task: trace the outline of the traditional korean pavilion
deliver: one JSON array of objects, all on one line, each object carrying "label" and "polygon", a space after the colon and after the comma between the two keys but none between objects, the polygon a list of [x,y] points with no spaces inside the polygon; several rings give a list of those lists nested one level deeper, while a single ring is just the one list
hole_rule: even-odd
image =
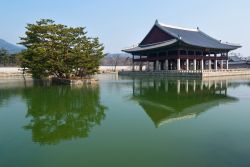
[{"label": "traditional korean pavilion", "polygon": [[240,48],[242,46],[228,43],[223,43],[219,40],[217,40],[201,31],[199,28],[193,29],[184,28],[162,24],[156,20],[155,24],[150,31],[138,46],[122,50],[125,52],[129,53],[133,55],[133,72],[135,64],[139,65],[139,71],[142,71],[142,64],[146,65],[146,71],[176,70],[209,70],[228,69],[228,53],[233,50]]}]

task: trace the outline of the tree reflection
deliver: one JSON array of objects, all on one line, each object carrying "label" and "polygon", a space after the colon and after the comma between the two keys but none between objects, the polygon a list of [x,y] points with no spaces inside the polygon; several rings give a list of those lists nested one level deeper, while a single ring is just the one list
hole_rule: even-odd
[{"label": "tree reflection", "polygon": [[32,130],[32,135],[33,141],[42,144],[56,144],[63,140],[71,140],[71,139],[88,137],[90,131],[95,125],[99,125],[105,117],[105,108],[100,102],[99,88],[95,87],[73,88],[65,86],[50,86],[46,88],[40,86],[36,86],[31,89],[25,90],[23,94],[27,102],[28,111],[27,112],[27,117],[31,119],[30,123],[24,127],[26,130]]},{"label": "tree reflection", "polygon": [[13,97],[14,98],[21,95],[24,88],[32,86],[33,82],[27,81],[26,83],[25,81],[14,78],[15,79],[4,78],[0,78],[2,79],[0,83],[0,107],[1,107],[6,103]]}]

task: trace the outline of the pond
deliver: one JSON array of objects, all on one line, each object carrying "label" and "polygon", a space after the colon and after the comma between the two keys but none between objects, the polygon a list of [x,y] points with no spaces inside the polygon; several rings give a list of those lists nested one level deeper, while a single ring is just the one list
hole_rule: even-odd
[{"label": "pond", "polygon": [[99,75],[99,85],[79,87],[61,86],[52,85],[47,82],[37,82],[16,80],[0,83],[0,166],[18,167],[23,166],[27,167],[82,166],[94,167],[99,166],[151,166],[200,166],[226,166],[250,166],[250,78],[223,78],[206,80],[146,78],[140,78],[119,77],[115,75]]}]

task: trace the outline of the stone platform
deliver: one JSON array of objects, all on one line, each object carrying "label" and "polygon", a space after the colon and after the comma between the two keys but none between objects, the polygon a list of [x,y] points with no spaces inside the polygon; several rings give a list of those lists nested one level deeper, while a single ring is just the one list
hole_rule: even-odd
[{"label": "stone platform", "polygon": [[250,75],[250,69],[230,69],[226,70],[185,70],[174,70],[156,71],[122,71],[118,73],[119,75],[124,76],[152,76],[171,77],[184,77],[199,78],[214,77],[231,76]]}]

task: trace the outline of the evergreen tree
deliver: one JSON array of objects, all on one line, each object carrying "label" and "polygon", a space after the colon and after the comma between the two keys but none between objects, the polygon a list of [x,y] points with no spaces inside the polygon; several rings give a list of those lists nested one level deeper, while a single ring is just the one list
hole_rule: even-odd
[{"label": "evergreen tree", "polygon": [[36,22],[36,24],[28,24],[26,28],[27,29],[25,37],[21,37],[21,41],[20,44],[24,45],[27,49],[22,52],[21,65],[23,68],[27,68],[30,73],[36,78],[42,78],[50,76],[54,76],[60,78],[69,78],[73,76],[80,77],[85,77],[93,74],[98,71],[100,61],[103,57],[103,53],[104,47],[100,43],[98,38],[93,38],[87,37],[87,33],[83,27],[79,27],[75,28],[60,24],[55,24],[54,20],[45,19]]}]

